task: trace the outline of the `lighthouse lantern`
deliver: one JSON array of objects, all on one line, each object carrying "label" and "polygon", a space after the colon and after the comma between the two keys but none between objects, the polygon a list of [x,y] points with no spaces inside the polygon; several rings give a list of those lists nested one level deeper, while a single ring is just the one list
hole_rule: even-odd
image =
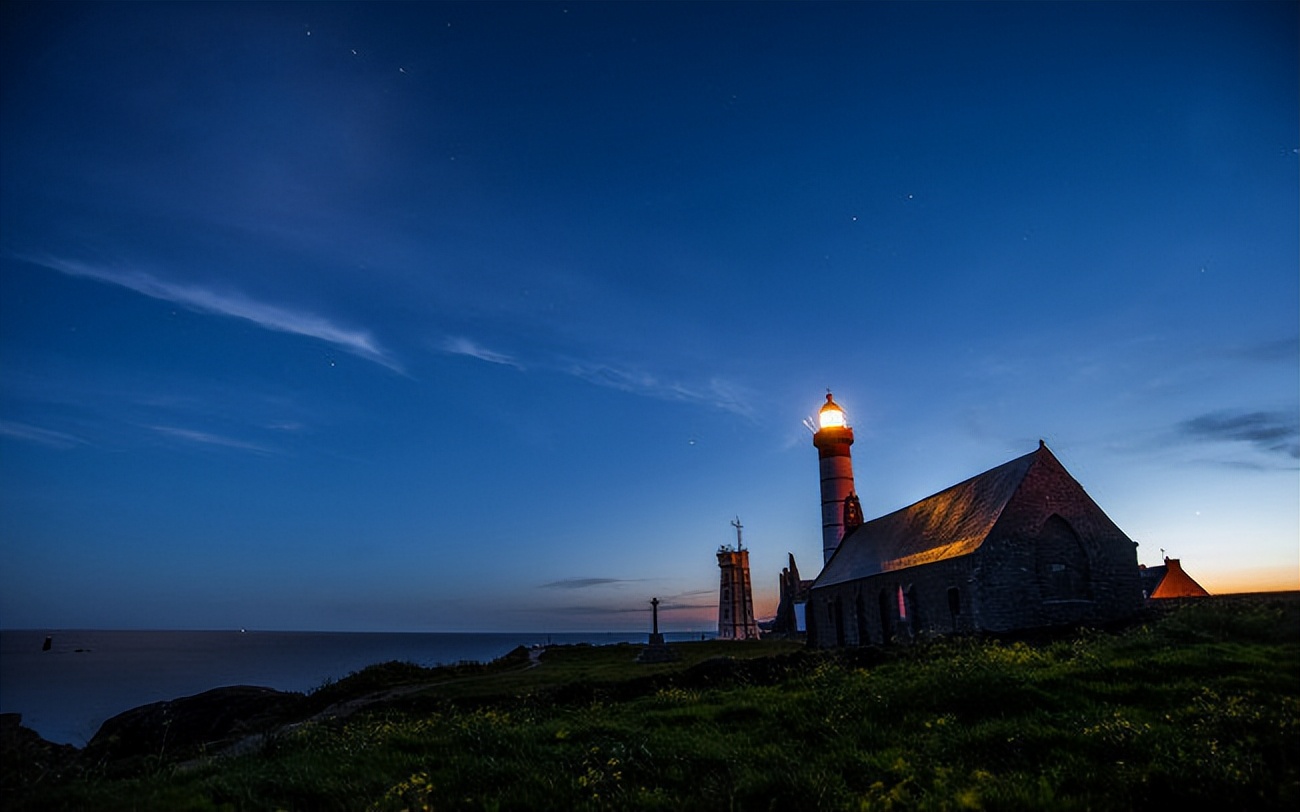
[{"label": "lighthouse lantern", "polygon": [[846,419],[843,411],[839,405],[834,402],[830,393],[826,395],[827,401],[822,407],[819,413],[819,424],[821,429],[832,428],[842,428],[846,426]]}]

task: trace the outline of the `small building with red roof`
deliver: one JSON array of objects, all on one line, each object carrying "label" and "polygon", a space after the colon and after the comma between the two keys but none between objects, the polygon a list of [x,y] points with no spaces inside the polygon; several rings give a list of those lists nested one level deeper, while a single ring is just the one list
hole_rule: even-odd
[{"label": "small building with red roof", "polygon": [[1209,596],[1211,594],[1181,568],[1180,559],[1172,559],[1165,556],[1163,566],[1148,567],[1140,565],[1140,577],[1144,597],[1150,600]]}]

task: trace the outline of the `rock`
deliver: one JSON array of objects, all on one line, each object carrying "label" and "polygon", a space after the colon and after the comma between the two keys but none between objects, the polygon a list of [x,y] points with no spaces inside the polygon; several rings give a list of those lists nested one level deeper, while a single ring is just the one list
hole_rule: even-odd
[{"label": "rock", "polygon": [[514,665],[527,664],[532,658],[532,652],[526,646],[520,645],[498,658],[494,663],[500,663],[506,665]]},{"label": "rock", "polygon": [[216,750],[243,737],[272,730],[288,720],[304,699],[303,695],[254,686],[232,686],[215,689],[193,696],[155,703],[126,711],[104,722],[84,750],[85,757],[100,761],[122,761],[140,757],[169,761],[183,760]]},{"label": "rock", "polygon": [[21,715],[16,713],[0,714],[0,764],[4,765],[0,773],[0,795],[5,796],[18,788],[29,787],[41,781],[58,782],[62,773],[74,765],[79,753],[78,749],[70,745],[49,742],[34,731],[21,725]]}]

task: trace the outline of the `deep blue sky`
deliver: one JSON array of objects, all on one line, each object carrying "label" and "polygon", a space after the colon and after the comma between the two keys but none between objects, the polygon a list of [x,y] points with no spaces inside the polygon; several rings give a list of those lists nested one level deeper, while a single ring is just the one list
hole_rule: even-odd
[{"label": "deep blue sky", "polygon": [[1293,3],[357,4],[6,4],[0,30],[0,626],[384,630],[638,630],[658,595],[666,629],[708,629],[716,623],[717,550],[742,518],[762,615],[771,613],[787,551],[810,578],[821,566],[816,453],[802,424],[832,388],[856,429],[856,477],[866,516],[879,516],[1033,449],[1041,437],[1153,565],[1165,551],[1212,591],[1300,587],[1300,336],[1297,4]]}]

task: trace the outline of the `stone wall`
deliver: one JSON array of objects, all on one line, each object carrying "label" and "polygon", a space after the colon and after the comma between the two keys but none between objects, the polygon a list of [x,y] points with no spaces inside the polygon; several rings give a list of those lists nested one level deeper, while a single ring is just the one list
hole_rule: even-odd
[{"label": "stone wall", "polygon": [[[982,629],[996,632],[1041,626],[1076,624],[1104,624],[1133,615],[1143,606],[1135,545],[1109,518],[1072,477],[1052,457],[1045,457],[1030,470],[977,554],[978,564],[974,574],[982,586],[977,614]],[[1076,561],[1067,550],[1073,543],[1084,559],[1085,573],[1072,572]]]},{"label": "stone wall", "polygon": [[974,614],[976,599],[971,572],[972,557],[962,557],[881,574],[816,590],[807,611],[816,613],[815,636],[810,632],[812,644],[820,647],[874,645],[951,633],[973,631],[978,628]]}]

